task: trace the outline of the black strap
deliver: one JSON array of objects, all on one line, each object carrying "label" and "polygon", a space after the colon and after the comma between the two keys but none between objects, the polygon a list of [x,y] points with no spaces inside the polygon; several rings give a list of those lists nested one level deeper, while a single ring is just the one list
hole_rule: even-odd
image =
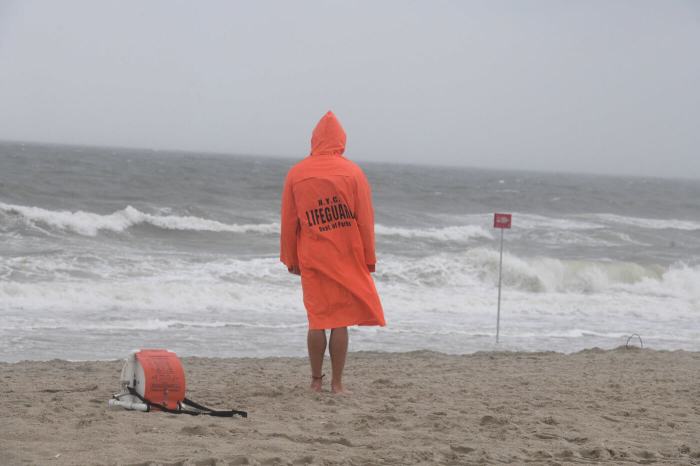
[{"label": "black strap", "polygon": [[[243,411],[234,410],[218,411],[199,404],[187,398],[184,398],[183,402],[178,404],[178,409],[171,409],[161,404],[152,402],[149,400],[141,396],[136,390],[128,386],[128,390],[131,395],[135,396],[147,406],[147,411],[149,411],[152,406],[164,412],[175,414],[186,414],[195,416],[200,415],[208,415],[216,417],[232,417],[236,415],[247,418],[247,412]],[[182,404],[185,404],[199,410],[197,411],[182,409]]]},{"label": "black strap", "polygon": [[214,410],[203,405],[197,403],[185,397],[183,403],[192,407],[199,410],[203,411],[212,416],[225,417],[233,417],[234,415],[238,415],[244,418],[247,418],[247,412],[243,411],[235,410],[234,409],[221,411],[219,410]]}]

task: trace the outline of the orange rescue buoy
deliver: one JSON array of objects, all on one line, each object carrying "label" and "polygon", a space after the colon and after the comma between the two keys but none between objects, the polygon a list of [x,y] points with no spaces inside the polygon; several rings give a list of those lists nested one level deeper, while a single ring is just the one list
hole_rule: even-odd
[{"label": "orange rescue buoy", "polygon": [[143,377],[137,377],[134,388],[146,399],[170,409],[177,409],[179,403],[185,399],[185,374],[179,359],[175,353],[161,349],[147,349],[136,352],[135,357],[139,367],[143,372]]},{"label": "orange rescue buoy", "polygon": [[150,411],[163,411],[174,414],[207,415],[223,417],[231,417],[235,415],[247,417],[247,412],[235,410],[220,411],[212,409],[194,402],[185,396],[186,386],[184,370],[179,359],[175,353],[164,349],[143,349],[134,352],[127,358],[122,370],[120,380],[122,392],[115,394],[109,402],[109,406],[116,406],[131,410]]}]

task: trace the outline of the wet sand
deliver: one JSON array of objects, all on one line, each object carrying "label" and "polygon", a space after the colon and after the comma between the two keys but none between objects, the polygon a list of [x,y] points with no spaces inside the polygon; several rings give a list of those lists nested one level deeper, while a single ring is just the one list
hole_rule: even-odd
[{"label": "wet sand", "polygon": [[117,389],[122,362],[24,362],[0,365],[1,396],[0,461],[2,465],[43,464],[56,465],[111,464],[265,465],[330,464],[368,465],[532,463],[536,464],[607,463],[700,464],[700,353],[626,349],[607,351],[592,349],[570,355],[555,353],[480,353],[459,357],[429,352],[395,353],[352,353],[348,360],[346,384],[353,394],[335,397],[327,390],[319,395],[309,391],[307,361],[299,358],[233,359],[184,358],[189,398],[214,407],[248,409],[250,418],[219,418],[132,412],[107,407],[107,401]]}]

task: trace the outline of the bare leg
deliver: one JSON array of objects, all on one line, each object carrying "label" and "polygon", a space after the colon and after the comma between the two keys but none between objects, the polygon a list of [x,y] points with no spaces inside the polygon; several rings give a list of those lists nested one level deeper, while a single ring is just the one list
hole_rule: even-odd
[{"label": "bare leg", "polygon": [[307,344],[312,376],[311,389],[320,393],[322,386],[322,371],[323,361],[327,343],[325,330],[313,330],[309,329],[307,336]]},{"label": "bare leg", "polygon": [[336,328],[331,330],[330,342],[329,346],[332,368],[332,375],[331,388],[333,393],[340,393],[344,392],[344,388],[342,384],[342,377],[346,359],[349,339],[348,334],[347,327],[340,328]]}]

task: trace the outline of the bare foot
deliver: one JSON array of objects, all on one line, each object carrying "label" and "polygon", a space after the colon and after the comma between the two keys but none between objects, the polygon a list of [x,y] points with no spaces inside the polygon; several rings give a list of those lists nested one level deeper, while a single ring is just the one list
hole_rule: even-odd
[{"label": "bare foot", "polygon": [[317,377],[312,376],[312,381],[310,387],[311,390],[315,392],[321,392],[322,388],[323,376]]},{"label": "bare foot", "polygon": [[349,391],[345,389],[342,383],[336,383],[332,382],[331,385],[331,391],[333,394],[340,395],[349,395],[350,393]]}]

